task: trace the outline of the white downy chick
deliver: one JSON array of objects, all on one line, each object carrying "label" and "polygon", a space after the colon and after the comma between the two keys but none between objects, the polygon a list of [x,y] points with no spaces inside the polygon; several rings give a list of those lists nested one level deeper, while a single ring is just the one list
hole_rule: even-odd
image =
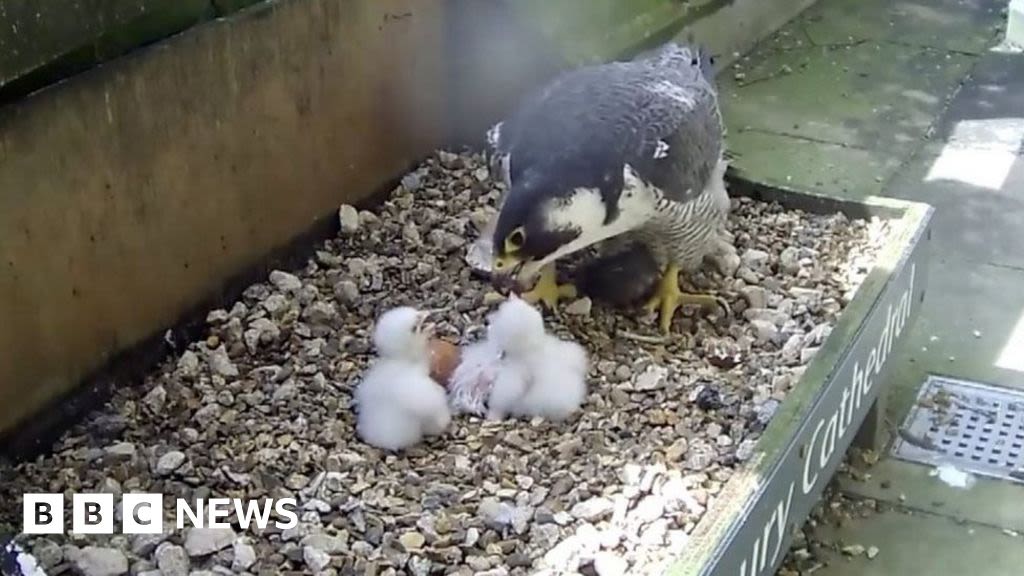
[{"label": "white downy chick", "polygon": [[588,369],[588,362],[585,350],[578,344],[561,340],[554,336],[548,335],[543,356],[537,361],[534,382],[523,401],[523,410],[529,414],[540,416],[553,421],[560,421],[569,417],[581,407],[587,396],[586,376]]},{"label": "white downy chick", "polygon": [[579,409],[586,397],[586,376],[588,362],[585,350],[577,344],[546,334],[541,313],[522,299],[513,296],[492,315],[488,331],[488,338],[503,353],[503,360],[488,403],[489,417],[500,419],[507,415],[538,416],[555,421],[562,421]]},{"label": "white downy chick", "polygon": [[357,433],[363,441],[379,448],[396,451],[412,446],[422,440],[423,436],[439,435],[449,425],[451,417],[444,388],[430,377],[429,340],[433,331],[433,325],[426,322],[428,314],[410,307],[401,307],[387,311],[380,317],[374,330],[373,340],[379,357],[355,390],[354,398],[357,409]]}]

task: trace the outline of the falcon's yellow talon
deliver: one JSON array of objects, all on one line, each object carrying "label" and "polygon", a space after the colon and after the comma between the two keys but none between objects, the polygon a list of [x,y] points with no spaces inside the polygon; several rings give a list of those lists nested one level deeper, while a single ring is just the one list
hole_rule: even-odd
[{"label": "falcon's yellow talon", "polygon": [[554,265],[549,265],[542,269],[538,280],[533,289],[522,294],[522,298],[533,304],[540,302],[552,311],[560,300],[576,298],[577,294],[576,288],[571,284],[558,284],[556,272]]},{"label": "falcon's yellow talon", "polygon": [[678,284],[678,278],[679,268],[675,265],[669,265],[664,274],[655,293],[647,303],[645,307],[648,313],[659,311],[659,324],[663,333],[668,334],[670,330],[675,311],[682,306],[689,304],[695,304],[707,309],[720,308],[728,315],[730,311],[728,304],[720,298],[709,294],[686,293],[681,291]]}]

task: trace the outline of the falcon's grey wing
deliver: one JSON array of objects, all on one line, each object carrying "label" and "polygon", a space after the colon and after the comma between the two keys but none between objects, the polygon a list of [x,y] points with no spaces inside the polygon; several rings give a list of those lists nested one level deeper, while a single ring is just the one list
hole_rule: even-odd
[{"label": "falcon's grey wing", "polygon": [[644,92],[646,121],[641,142],[629,161],[641,179],[662,190],[667,199],[679,202],[691,200],[702,193],[723,153],[723,127],[715,90],[703,74],[695,76],[675,73],[674,69],[668,71],[659,79],[646,82],[641,87]]},{"label": "falcon's grey wing", "polygon": [[619,200],[624,184],[624,169],[627,164],[646,182],[662,190],[667,199],[681,202],[700,194],[720,156],[722,131],[714,87],[708,82],[702,52],[670,44],[657,53],[639,60],[586,67],[565,73],[526,97],[511,116],[491,129],[489,137],[493,154],[492,166],[509,187],[530,171],[556,179],[552,186],[561,190],[598,189],[607,209],[605,225],[618,218]]}]

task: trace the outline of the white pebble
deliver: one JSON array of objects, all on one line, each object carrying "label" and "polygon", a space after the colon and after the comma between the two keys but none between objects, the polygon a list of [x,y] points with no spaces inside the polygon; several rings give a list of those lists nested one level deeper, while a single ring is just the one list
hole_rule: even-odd
[{"label": "white pebble", "polygon": [[587,297],[578,299],[570,304],[564,309],[567,314],[578,316],[590,316],[592,309],[592,303],[591,299]]},{"label": "white pebble", "polygon": [[338,213],[339,223],[340,229],[343,234],[351,234],[357,232],[360,227],[360,219],[358,211],[355,207],[346,204],[340,207]]},{"label": "white pebble", "polygon": [[635,389],[639,391],[649,391],[658,389],[663,386],[668,374],[668,370],[661,366],[651,365],[642,373],[636,378]]},{"label": "white pebble", "polygon": [[601,497],[593,497],[589,499],[578,503],[571,508],[570,512],[573,517],[577,519],[593,522],[611,513],[614,508],[614,504],[611,500]]}]

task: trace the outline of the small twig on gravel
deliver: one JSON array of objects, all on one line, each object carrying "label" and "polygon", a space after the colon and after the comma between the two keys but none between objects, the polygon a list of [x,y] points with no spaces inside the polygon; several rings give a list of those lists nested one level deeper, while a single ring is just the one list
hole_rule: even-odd
[{"label": "small twig on gravel", "polygon": [[655,344],[663,344],[667,341],[664,337],[656,336],[650,336],[638,334],[627,331],[619,331],[618,335],[624,338],[642,343]]}]

